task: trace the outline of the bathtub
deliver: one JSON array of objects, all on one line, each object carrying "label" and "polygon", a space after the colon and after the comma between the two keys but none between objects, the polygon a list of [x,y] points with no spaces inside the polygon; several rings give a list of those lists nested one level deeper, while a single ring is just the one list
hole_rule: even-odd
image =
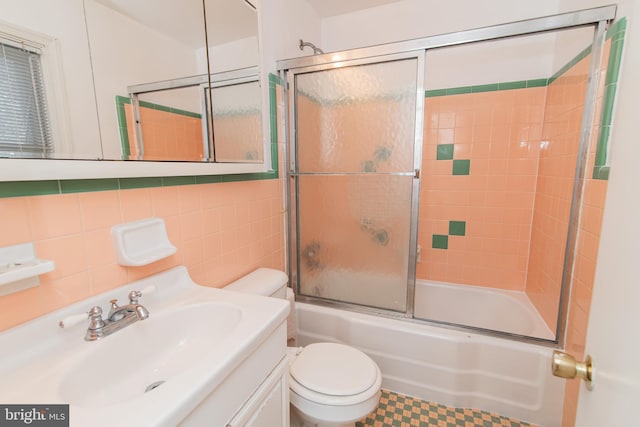
[{"label": "bathtub", "polygon": [[340,342],[359,348],[375,360],[383,374],[383,388],[450,406],[486,410],[546,427],[560,427],[564,392],[564,381],[550,374],[552,348],[405,321],[297,302],[298,345],[325,341]]},{"label": "bathtub", "polygon": [[459,325],[463,325],[533,337],[551,340],[556,338],[524,292],[502,290],[484,287],[417,280],[415,288],[415,300],[414,317]]},{"label": "bathtub", "polygon": [[[417,279],[415,287],[415,298],[414,317],[422,319],[474,327],[551,340],[556,338],[524,292],[502,290],[485,287],[444,283]],[[342,302],[351,302],[366,306],[379,307],[401,312],[406,310],[406,276],[394,274],[367,273],[345,270],[326,269],[305,276],[305,294]]]}]

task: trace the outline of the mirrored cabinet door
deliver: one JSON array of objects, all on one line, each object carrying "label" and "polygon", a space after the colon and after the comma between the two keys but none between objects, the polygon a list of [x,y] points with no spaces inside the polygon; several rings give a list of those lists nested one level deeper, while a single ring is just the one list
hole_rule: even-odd
[{"label": "mirrored cabinet door", "polygon": [[177,79],[202,73],[206,68],[206,60],[199,55],[205,47],[205,35],[202,0],[161,1],[155,0],[84,0],[85,5],[89,42],[91,47],[98,111],[105,158],[117,160],[147,160],[202,161],[208,159],[202,149],[202,127],[196,122],[202,118],[200,94],[197,87],[164,91],[145,95],[141,102],[139,116],[143,134],[138,142],[135,137],[135,123],[128,89],[129,85]]},{"label": "mirrored cabinet door", "polygon": [[258,24],[257,11],[252,2],[245,0],[204,0],[209,64],[211,73],[211,89],[205,98],[210,118],[208,122],[209,128],[212,133],[215,161],[222,163],[264,163],[261,101],[262,91],[260,86]]},{"label": "mirrored cabinet door", "polygon": [[[0,72],[1,93],[16,95],[2,98],[2,111],[11,110],[13,115],[0,116],[0,157],[19,158],[88,159],[237,163],[264,163],[263,113],[260,108],[267,89],[260,86],[258,21],[256,8],[247,0],[72,0],[53,3],[47,0],[0,0],[2,19],[0,23],[0,60],[6,69],[16,70],[22,80],[16,81],[15,76]],[[30,87],[37,88],[29,93],[21,90]]]},{"label": "mirrored cabinet door", "polygon": [[88,45],[82,0],[69,0],[61,2],[54,2],[47,0],[0,0],[0,158],[100,159],[102,155],[91,68],[91,57]]}]

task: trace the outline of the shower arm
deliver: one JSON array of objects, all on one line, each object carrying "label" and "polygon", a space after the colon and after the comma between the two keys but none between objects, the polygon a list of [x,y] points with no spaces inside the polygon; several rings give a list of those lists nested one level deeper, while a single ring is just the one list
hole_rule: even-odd
[{"label": "shower arm", "polygon": [[300,50],[304,50],[305,47],[309,47],[313,49],[313,54],[316,55],[320,54],[324,54],[324,51],[316,46],[312,43],[308,42],[304,42],[301,38],[299,41],[299,46]]}]

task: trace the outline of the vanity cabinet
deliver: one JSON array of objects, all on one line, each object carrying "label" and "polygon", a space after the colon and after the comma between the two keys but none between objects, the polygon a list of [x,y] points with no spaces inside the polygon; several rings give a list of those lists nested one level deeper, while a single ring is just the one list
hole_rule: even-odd
[{"label": "vanity cabinet", "polygon": [[261,343],[255,348],[251,350],[249,355],[201,402],[194,409],[179,425],[183,427],[219,427],[223,426],[232,427],[248,426],[261,427],[288,427],[289,423],[288,365],[286,339],[286,326],[284,322]]},{"label": "vanity cabinet", "polygon": [[287,373],[288,375],[288,361],[285,357],[278,366],[259,388],[236,414],[231,421],[227,423],[227,427],[248,427],[253,426],[257,427],[272,426],[288,426],[288,410],[289,412]]}]

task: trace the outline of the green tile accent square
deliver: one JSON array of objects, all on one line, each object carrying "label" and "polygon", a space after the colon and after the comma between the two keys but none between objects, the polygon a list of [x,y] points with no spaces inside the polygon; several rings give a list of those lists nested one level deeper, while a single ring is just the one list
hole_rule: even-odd
[{"label": "green tile accent square", "polygon": [[453,160],[453,164],[452,171],[453,175],[469,175],[470,173],[470,160]]},{"label": "green tile accent square", "polygon": [[454,149],[454,144],[438,144],[437,147],[437,160],[451,160],[453,159]]},{"label": "green tile accent square", "polygon": [[449,230],[448,234],[451,235],[461,236],[465,236],[466,230],[466,222],[464,221],[449,221]]},{"label": "green tile accent square", "polygon": [[437,249],[448,249],[448,235],[435,235],[435,233],[432,237],[432,248]]}]

